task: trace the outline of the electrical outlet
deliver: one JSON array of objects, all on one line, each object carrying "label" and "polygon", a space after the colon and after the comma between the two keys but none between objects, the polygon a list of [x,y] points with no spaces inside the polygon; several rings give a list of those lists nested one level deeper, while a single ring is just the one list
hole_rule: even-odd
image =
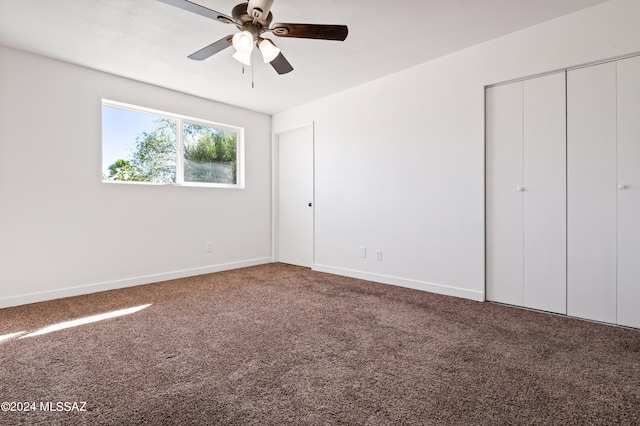
[{"label": "electrical outlet", "polygon": [[206,244],[205,242],[205,251],[208,252],[212,252],[212,250],[213,246],[211,242],[207,242]]},{"label": "electrical outlet", "polygon": [[382,261],[382,250],[377,250],[376,253],[376,260],[378,261]]},{"label": "electrical outlet", "polygon": [[360,247],[360,257],[362,258],[366,258],[366,247]]}]

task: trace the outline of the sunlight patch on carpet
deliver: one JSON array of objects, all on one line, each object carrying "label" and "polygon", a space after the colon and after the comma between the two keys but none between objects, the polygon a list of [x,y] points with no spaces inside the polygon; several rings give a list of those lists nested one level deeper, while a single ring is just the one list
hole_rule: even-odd
[{"label": "sunlight patch on carpet", "polygon": [[146,304],[140,306],[114,311],[63,322],[49,326],[23,336],[20,339],[37,336],[53,332],[82,325],[101,321],[135,313],[140,311],[152,305],[150,304]]},{"label": "sunlight patch on carpet", "polygon": [[0,335],[0,343],[4,341],[6,341],[23,334],[27,332],[23,331],[22,332],[12,333],[10,334]]}]

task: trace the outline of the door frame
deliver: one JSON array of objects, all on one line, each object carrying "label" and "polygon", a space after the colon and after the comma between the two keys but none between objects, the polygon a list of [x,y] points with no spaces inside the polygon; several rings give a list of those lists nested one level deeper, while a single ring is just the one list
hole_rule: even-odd
[{"label": "door frame", "polygon": [[312,267],[315,263],[315,131],[314,120],[307,123],[277,131],[272,133],[272,147],[271,151],[272,169],[272,225],[271,230],[272,236],[271,241],[272,245],[271,250],[271,261],[274,263],[279,261],[279,165],[279,136],[304,129],[310,129],[312,137],[312,201],[312,233],[311,237],[312,243],[312,260],[311,258]]}]

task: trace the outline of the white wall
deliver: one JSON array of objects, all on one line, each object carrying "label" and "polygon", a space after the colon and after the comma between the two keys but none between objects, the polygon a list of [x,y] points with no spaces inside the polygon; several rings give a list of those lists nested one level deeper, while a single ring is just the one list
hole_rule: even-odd
[{"label": "white wall", "polygon": [[[22,52],[0,47],[0,307],[226,269],[271,261],[270,139],[271,116],[232,107]],[[246,188],[241,190],[164,186],[106,184],[101,182],[101,98],[109,99],[232,125],[245,128]],[[205,253],[206,241],[214,242],[213,253]]]},{"label": "white wall", "polygon": [[[640,52],[640,0],[614,0],[607,3],[503,37],[274,116],[273,131],[277,132],[313,121],[315,125],[315,250],[314,269],[484,301],[484,87],[491,84],[623,55]],[[364,260],[359,257],[359,246],[367,246],[369,256]],[[373,254],[376,249],[383,249],[383,261],[377,262]]]}]

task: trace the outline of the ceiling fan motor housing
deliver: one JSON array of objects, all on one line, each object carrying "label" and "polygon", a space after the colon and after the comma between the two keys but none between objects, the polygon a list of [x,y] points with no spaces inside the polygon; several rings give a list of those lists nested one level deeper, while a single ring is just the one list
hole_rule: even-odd
[{"label": "ceiling fan motor housing", "polygon": [[274,0],[249,0],[247,8],[247,13],[254,18],[258,19],[264,17],[268,16]]},{"label": "ceiling fan motor housing", "polygon": [[270,11],[267,16],[263,14],[261,17],[257,18],[252,17],[248,12],[248,7],[249,3],[245,2],[235,6],[232,11],[232,16],[237,26],[241,29],[252,32],[256,36],[256,40],[261,33],[266,29],[268,29],[272,21],[273,17],[272,13]]}]

